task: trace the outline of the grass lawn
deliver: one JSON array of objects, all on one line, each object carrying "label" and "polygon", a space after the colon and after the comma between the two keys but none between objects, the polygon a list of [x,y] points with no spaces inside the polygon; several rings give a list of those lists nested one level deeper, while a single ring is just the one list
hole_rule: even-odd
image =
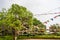
[{"label": "grass lawn", "polygon": [[12,40],[12,36],[0,36],[0,40]]},{"label": "grass lawn", "polygon": [[19,36],[18,39],[32,39],[30,38],[35,39],[60,39],[60,36],[54,35],[36,35],[34,36]]},{"label": "grass lawn", "polygon": [[[60,39],[60,36],[54,35],[32,35],[34,36],[28,35],[21,35],[23,36],[18,36],[18,39]],[[12,36],[2,36],[4,37],[0,36],[0,40],[12,40]]]}]

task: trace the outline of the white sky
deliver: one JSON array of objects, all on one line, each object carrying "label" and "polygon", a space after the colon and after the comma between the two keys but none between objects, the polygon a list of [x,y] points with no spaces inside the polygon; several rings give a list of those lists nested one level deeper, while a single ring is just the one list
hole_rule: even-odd
[{"label": "white sky", "polygon": [[[0,0],[0,12],[2,8],[8,8],[14,3],[24,6],[34,14],[43,14],[41,13],[45,14],[43,13],[55,12],[59,12],[60,10],[60,8],[57,7],[60,7],[60,0]],[[53,20],[55,21],[51,21],[50,18],[52,18],[58,14],[54,14],[56,15],[38,15],[33,17],[35,17],[39,20],[43,22],[47,20],[50,20],[50,22],[46,24],[46,25],[48,29],[48,26],[52,24],[59,23],[60,21],[60,17],[59,17],[55,19]]]}]

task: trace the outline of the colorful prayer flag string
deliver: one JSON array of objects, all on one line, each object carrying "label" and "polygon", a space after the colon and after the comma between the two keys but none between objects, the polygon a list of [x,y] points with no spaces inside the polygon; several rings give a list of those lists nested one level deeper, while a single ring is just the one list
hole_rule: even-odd
[{"label": "colorful prayer flag string", "polygon": [[[55,17],[56,18],[60,16],[60,15],[58,15],[50,19],[51,20],[53,21]],[[48,20],[44,22],[46,24],[51,21]]]}]

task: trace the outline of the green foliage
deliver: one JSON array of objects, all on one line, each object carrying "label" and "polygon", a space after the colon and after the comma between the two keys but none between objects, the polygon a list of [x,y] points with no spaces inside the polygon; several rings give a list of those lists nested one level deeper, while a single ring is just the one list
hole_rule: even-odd
[{"label": "green foliage", "polygon": [[33,25],[37,26],[41,28],[46,28],[46,26],[41,22],[35,18],[33,20]]},{"label": "green foliage", "polygon": [[35,18],[33,20],[33,25],[37,25],[42,23],[41,22]]},{"label": "green foliage", "polygon": [[16,4],[12,4],[12,5],[6,12],[2,11],[4,12],[0,12],[0,27],[3,27],[2,30],[4,29],[8,30],[12,30],[13,27],[15,30],[19,30],[19,31],[23,29],[24,30],[23,28],[25,28],[24,23],[29,27],[30,30],[33,24],[33,14],[24,7],[22,6],[20,6]]},{"label": "green foliage", "polygon": [[[25,30],[32,31],[33,30],[33,26],[39,25],[37,26],[40,28],[45,28],[45,25],[41,24],[43,23],[41,22],[35,18],[33,18],[33,14],[29,11],[27,10],[28,9],[22,6],[20,6],[16,4],[12,4],[12,5],[6,12],[2,11],[4,12],[0,12],[0,27],[4,27],[1,29],[7,30],[11,32],[13,27],[13,29],[17,31],[14,32],[19,31],[23,30],[21,31]],[[40,30],[39,28],[38,30]]]}]

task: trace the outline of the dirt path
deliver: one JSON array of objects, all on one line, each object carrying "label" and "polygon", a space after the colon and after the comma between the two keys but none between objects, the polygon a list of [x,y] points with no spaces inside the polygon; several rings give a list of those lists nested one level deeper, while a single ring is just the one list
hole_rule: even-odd
[{"label": "dirt path", "polygon": [[22,40],[60,40],[60,39],[19,39]]}]

